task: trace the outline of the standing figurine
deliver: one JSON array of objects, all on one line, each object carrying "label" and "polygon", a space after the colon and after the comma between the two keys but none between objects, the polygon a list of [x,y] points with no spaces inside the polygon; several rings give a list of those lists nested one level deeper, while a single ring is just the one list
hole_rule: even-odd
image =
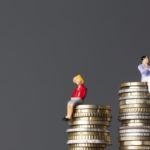
[{"label": "standing figurine", "polygon": [[72,119],[73,112],[76,105],[81,104],[83,104],[84,100],[84,97],[85,99],[87,93],[87,89],[84,85],[84,81],[81,75],[78,75],[74,77],[73,80],[73,84],[74,82],[77,86],[74,92],[73,91],[73,95],[72,95],[70,100],[68,101],[67,106],[67,113],[66,117],[63,118],[64,121],[67,121]]},{"label": "standing figurine", "polygon": [[141,81],[143,82],[147,82],[148,84],[148,90],[150,94],[150,72],[149,57],[147,56],[142,56],[141,59],[142,63],[138,65],[138,68],[141,74]]}]

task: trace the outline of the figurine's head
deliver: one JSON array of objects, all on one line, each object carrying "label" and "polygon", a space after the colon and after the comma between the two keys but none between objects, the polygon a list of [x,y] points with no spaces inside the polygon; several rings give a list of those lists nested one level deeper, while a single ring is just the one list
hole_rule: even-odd
[{"label": "figurine's head", "polygon": [[73,82],[78,85],[84,84],[84,81],[81,75],[78,75],[73,78]]},{"label": "figurine's head", "polygon": [[147,56],[143,56],[141,57],[142,63],[150,64],[149,63],[149,57]]}]

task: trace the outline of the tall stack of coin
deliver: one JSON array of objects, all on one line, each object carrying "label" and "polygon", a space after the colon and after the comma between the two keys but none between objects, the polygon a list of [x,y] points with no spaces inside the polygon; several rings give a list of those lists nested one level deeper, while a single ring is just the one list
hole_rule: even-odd
[{"label": "tall stack of coin", "polygon": [[69,150],[104,150],[107,146],[112,144],[111,138],[109,134],[110,132],[108,129],[109,125],[110,127],[111,117],[112,119],[111,110],[111,106],[105,105],[77,105],[74,112],[72,121],[69,124],[71,128],[67,130],[68,135],[68,139],[67,143],[69,146]]},{"label": "tall stack of coin", "polygon": [[119,94],[120,106],[119,119],[121,123],[121,127],[119,129],[120,150],[133,150],[131,149],[138,150],[150,150],[150,97],[148,93],[148,89],[147,82],[129,82],[125,83],[122,83],[120,86]]}]

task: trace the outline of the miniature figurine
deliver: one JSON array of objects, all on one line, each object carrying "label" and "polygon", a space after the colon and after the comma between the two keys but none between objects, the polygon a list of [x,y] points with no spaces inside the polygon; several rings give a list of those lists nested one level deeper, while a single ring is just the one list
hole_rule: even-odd
[{"label": "miniature figurine", "polygon": [[73,95],[72,95],[70,100],[68,101],[67,106],[67,113],[66,117],[63,118],[64,121],[67,121],[72,119],[73,112],[76,105],[83,104],[84,100],[84,97],[85,99],[87,93],[87,89],[84,85],[84,81],[81,75],[78,75],[74,77],[73,80],[73,84],[74,82],[77,86],[74,92],[73,91]]},{"label": "miniature figurine", "polygon": [[141,81],[143,82],[147,82],[148,84],[148,90],[150,94],[150,72],[149,57],[147,56],[142,56],[141,59],[142,63],[138,65],[138,68],[141,74]]}]

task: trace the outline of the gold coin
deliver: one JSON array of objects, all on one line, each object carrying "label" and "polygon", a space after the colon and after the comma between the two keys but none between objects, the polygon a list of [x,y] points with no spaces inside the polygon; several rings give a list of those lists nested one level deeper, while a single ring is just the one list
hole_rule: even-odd
[{"label": "gold coin", "polygon": [[135,127],[140,126],[150,126],[150,123],[121,123],[123,127],[124,126],[130,126],[132,127],[137,126]]},{"label": "gold coin", "polygon": [[111,137],[107,135],[96,135],[98,136],[94,135],[88,135],[90,136],[86,135],[87,136],[82,135],[78,136],[80,135],[76,136],[75,135],[73,136],[74,135],[70,136],[72,135],[68,136],[68,140],[83,140],[90,139],[88,140],[92,139],[91,140],[93,139],[97,139],[102,140],[111,141]]},{"label": "gold coin", "polygon": [[72,125],[78,125],[89,124],[92,125],[90,124],[102,125],[109,126],[110,124],[110,122],[108,121],[71,121],[73,122],[69,122],[70,127]]},{"label": "gold coin", "polygon": [[120,145],[123,146],[127,146],[134,145],[132,146],[137,145],[144,145],[142,146],[146,145],[150,145],[150,141],[123,141],[125,142],[120,142]]},{"label": "gold coin", "polygon": [[83,125],[74,125],[70,127],[75,128],[90,128],[103,129],[107,129],[107,126],[103,125],[92,125],[87,124]]},{"label": "gold coin", "polygon": [[83,105],[78,105],[74,108],[77,109],[111,109],[111,106],[109,105],[85,105],[81,104]]},{"label": "gold coin", "polygon": [[150,120],[137,120],[131,119],[133,120],[125,120],[121,122],[124,123],[147,123],[145,124],[150,123]]},{"label": "gold coin", "polygon": [[132,99],[128,100],[122,100],[120,101],[120,105],[124,105],[135,104],[146,104],[150,105],[150,100],[146,99]]},{"label": "gold coin", "polygon": [[120,84],[121,89],[123,87],[137,86],[143,86],[147,87],[147,85],[148,87],[147,82],[127,82]]},{"label": "gold coin", "polygon": [[68,140],[92,140],[96,139],[101,140],[111,141],[111,138],[108,136],[100,135],[102,136],[98,135],[100,136],[96,136],[92,135],[94,136],[70,136],[69,135]]},{"label": "gold coin", "polygon": [[98,147],[96,148],[103,147],[105,148],[107,145],[108,144],[103,144],[89,143],[79,143],[75,144],[72,144],[71,147],[90,147],[88,148],[92,147],[95,148]]},{"label": "gold coin", "polygon": [[111,121],[111,118],[109,117],[82,117],[78,118],[74,118],[73,121]]},{"label": "gold coin", "polygon": [[150,150],[150,146],[122,146],[121,145],[120,150]]},{"label": "gold coin", "polygon": [[112,117],[112,115],[110,113],[106,112],[101,113],[93,112],[89,112],[87,113],[73,113],[73,117]]},{"label": "gold coin", "polygon": [[108,109],[77,109],[73,112],[78,113],[91,113],[93,112],[96,113],[94,112],[99,113],[110,113],[110,110]]},{"label": "gold coin", "polygon": [[82,136],[88,135],[87,136],[93,135],[91,136],[96,135],[94,136],[100,135],[104,135],[108,136],[110,134],[107,132],[100,132],[88,131],[89,132],[83,131],[85,132],[71,132],[67,134],[70,136],[79,136],[77,135]]},{"label": "gold coin", "polygon": [[124,109],[120,109],[119,113],[120,112],[121,113],[125,113],[138,112],[150,112],[150,108],[126,108]]},{"label": "gold coin", "polygon": [[93,148],[89,147],[70,147],[69,150],[104,150],[104,148],[95,148],[91,147]]}]

